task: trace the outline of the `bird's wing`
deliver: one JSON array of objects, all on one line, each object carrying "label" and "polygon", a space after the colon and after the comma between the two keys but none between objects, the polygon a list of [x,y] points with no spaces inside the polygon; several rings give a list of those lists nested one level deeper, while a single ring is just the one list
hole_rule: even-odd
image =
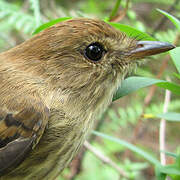
[{"label": "bird's wing", "polygon": [[[40,139],[43,133],[48,121],[49,113],[49,109],[40,101],[30,99],[29,102],[26,98],[26,103],[20,105],[16,104],[13,112],[13,108],[7,105],[3,107],[0,107],[0,175],[5,172],[10,170],[22,162],[28,153],[33,149]],[[17,106],[19,108],[17,111]]]}]

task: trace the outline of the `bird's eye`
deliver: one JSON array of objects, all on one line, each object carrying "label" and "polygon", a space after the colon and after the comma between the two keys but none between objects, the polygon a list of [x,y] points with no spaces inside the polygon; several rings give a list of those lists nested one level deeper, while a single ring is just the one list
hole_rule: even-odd
[{"label": "bird's eye", "polygon": [[97,42],[93,42],[95,43],[92,43],[86,47],[84,54],[85,54],[85,57],[93,61],[99,61],[102,57],[105,52],[106,52],[101,44]]}]

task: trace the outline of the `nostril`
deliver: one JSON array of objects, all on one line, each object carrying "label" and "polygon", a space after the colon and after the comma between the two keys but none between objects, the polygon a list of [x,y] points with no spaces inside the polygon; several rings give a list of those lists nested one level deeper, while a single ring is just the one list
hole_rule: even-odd
[{"label": "nostril", "polygon": [[138,48],[144,47],[144,45],[142,44],[138,44],[137,47]]}]

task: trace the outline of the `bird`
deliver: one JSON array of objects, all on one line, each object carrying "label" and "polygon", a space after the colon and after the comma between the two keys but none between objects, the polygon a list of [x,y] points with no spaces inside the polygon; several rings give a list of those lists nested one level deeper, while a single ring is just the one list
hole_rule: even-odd
[{"label": "bird", "polygon": [[103,113],[112,102],[113,95],[117,90],[127,73],[133,71],[139,63],[148,56],[158,54],[175,48],[175,46],[167,42],[151,41],[144,41],[128,36],[102,20],[85,18],[74,18],[56,24],[42,31],[23,43],[12,48],[4,52],[0,53],[0,180],[10,180],[21,179],[26,180],[35,179],[52,180],[57,178],[60,173],[72,160],[93,128],[93,124],[99,115]]}]

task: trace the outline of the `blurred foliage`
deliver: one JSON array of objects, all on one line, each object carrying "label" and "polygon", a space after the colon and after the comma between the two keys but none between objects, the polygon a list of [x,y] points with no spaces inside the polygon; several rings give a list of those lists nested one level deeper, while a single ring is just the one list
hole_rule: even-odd
[{"label": "blurred foliage", "polygon": [[[0,52],[15,46],[32,36],[32,32],[40,25],[57,18],[66,17],[85,17],[98,18],[108,20],[117,2],[113,0],[104,1],[94,0],[60,0],[62,1],[54,0],[0,0]],[[140,90],[135,94],[124,97],[120,100],[116,101],[107,111],[99,121],[98,130],[111,135],[128,141],[134,143],[136,148],[140,148],[144,151],[148,152],[150,156],[159,156],[158,143],[158,128],[159,124],[158,117],[147,116],[163,113],[164,90],[158,88],[154,94],[151,101],[147,107],[145,107],[145,99],[150,92],[148,87]],[[127,6],[127,1],[120,1],[118,10],[115,14],[120,17],[120,23],[133,27],[137,30],[149,33],[154,38],[158,40],[173,43],[180,45],[179,31],[168,19],[155,9],[157,8],[162,9],[168,12],[175,17],[180,18],[180,4],[178,0],[131,0],[128,5],[128,10],[124,11]],[[174,179],[180,178],[176,175],[170,175],[170,172],[177,170],[180,162],[178,147],[180,148],[179,140],[180,136],[179,129],[180,123],[168,123],[167,128],[166,140],[167,150],[175,152],[175,157],[167,157],[168,164],[174,164],[166,167],[157,166],[154,171],[151,164],[143,159],[141,155],[128,152],[125,146],[108,140],[104,138],[94,137],[93,146],[100,150],[109,157],[128,174],[129,179],[140,180],[151,180],[155,179],[155,174],[159,179],[165,177],[166,172]],[[123,180],[127,178],[123,178],[118,172],[107,164],[104,164],[91,153],[86,151],[83,156],[82,164],[80,164],[80,172],[71,177],[73,171],[69,168],[65,169],[58,179],[63,180],[67,179],[86,180],[98,179],[99,180],[119,179]],[[180,81],[180,76],[177,71],[179,68],[179,64],[177,60],[179,56],[178,52],[171,53],[174,63],[174,65],[167,54],[155,56],[148,62],[135,70],[135,75],[147,76],[153,78],[157,78],[157,74],[161,74],[161,79],[165,79],[169,76],[172,82],[178,85]],[[178,95],[172,93],[172,98],[168,110],[172,112],[180,112],[180,101]],[[169,59],[166,64],[163,62],[167,59]],[[165,70],[161,69],[166,65]],[[125,11],[125,16],[121,16]]]}]

